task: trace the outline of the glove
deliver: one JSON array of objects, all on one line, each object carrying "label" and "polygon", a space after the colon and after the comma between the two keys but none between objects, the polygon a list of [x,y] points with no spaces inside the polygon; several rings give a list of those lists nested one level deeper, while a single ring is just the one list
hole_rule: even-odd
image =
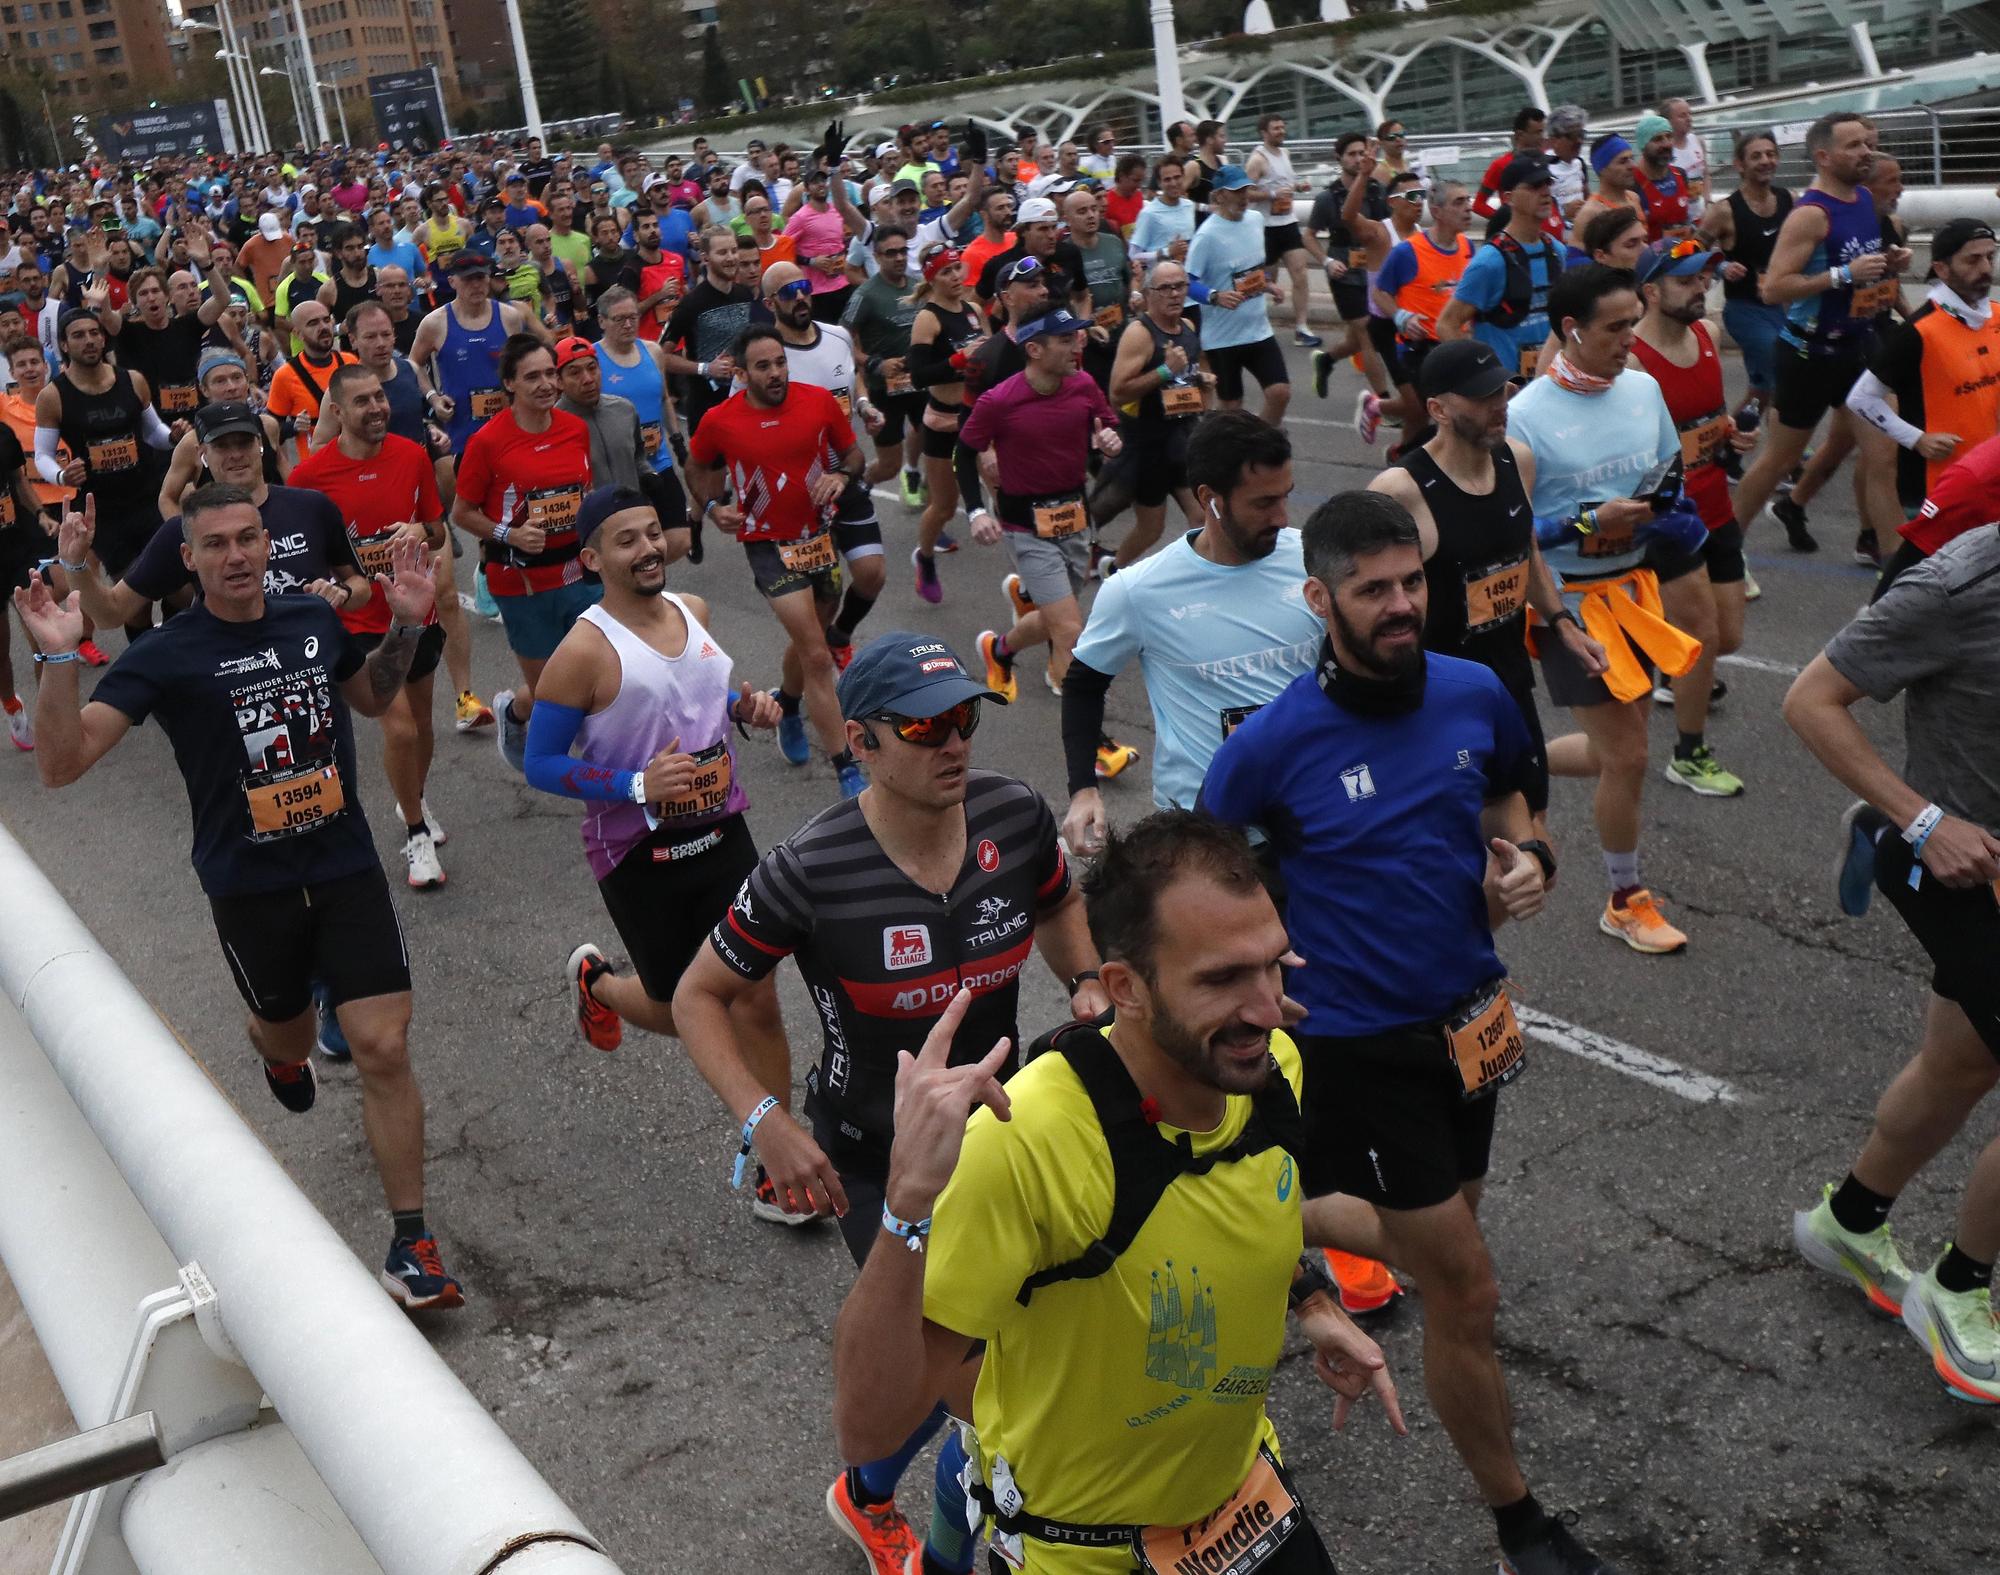
[{"label": "glove", "polygon": [[988,145],[984,131],[977,123],[968,118],[965,132],[961,142],[961,151],[967,160],[984,168],[987,161]]},{"label": "glove", "polygon": [[837,119],[829,123],[822,145],[829,167],[838,163],[846,141],[841,123]]},{"label": "glove", "polygon": [[670,443],[678,465],[685,471],[688,464],[688,447],[685,439],[680,432],[676,431],[670,434]]},{"label": "glove", "polygon": [[1707,528],[1699,515],[1691,512],[1674,511],[1659,515],[1641,527],[1638,533],[1641,538],[1654,537],[1664,541],[1682,553],[1694,552],[1701,548],[1707,537]]}]

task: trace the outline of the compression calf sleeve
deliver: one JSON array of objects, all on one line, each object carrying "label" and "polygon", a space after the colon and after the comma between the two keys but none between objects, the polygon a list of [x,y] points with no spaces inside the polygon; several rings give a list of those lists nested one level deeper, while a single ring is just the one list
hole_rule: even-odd
[{"label": "compression calf sleeve", "polygon": [[957,1428],[952,1428],[940,1449],[935,1466],[932,1520],[924,1548],[925,1566],[957,1575],[966,1575],[972,1568],[976,1552],[976,1538],[967,1530],[966,1495],[959,1474],[967,1458]]},{"label": "compression calf sleeve", "polygon": [[874,1505],[893,1499],[898,1483],[911,1462],[929,1443],[946,1421],[948,1414],[940,1401],[896,1453],[882,1459],[852,1468],[856,1501]]},{"label": "compression calf sleeve", "polygon": [[614,769],[572,757],[569,752],[587,715],[582,709],[539,700],[531,711],[525,758],[525,779],[536,788],[555,795],[596,802],[634,802],[633,781],[640,773]]}]

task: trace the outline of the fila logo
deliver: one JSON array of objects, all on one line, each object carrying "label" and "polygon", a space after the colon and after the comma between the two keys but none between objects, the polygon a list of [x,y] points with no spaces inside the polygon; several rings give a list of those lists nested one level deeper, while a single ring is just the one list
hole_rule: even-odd
[{"label": "fila logo", "polygon": [[1375,797],[1376,789],[1370,768],[1365,764],[1342,770],[1341,781],[1350,802]]},{"label": "fila logo", "polygon": [[887,970],[898,970],[927,965],[932,961],[933,953],[927,924],[887,927],[883,932],[884,965]]}]

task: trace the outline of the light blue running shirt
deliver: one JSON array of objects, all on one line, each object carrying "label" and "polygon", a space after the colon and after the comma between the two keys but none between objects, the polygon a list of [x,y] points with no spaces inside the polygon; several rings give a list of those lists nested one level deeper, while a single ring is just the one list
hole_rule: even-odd
[{"label": "light blue running shirt", "polygon": [[[1216,295],[1233,290],[1249,273],[1262,272],[1268,285],[1284,282],[1278,269],[1265,269],[1265,228],[1261,215],[1251,211],[1243,219],[1231,221],[1213,212],[1195,232],[1182,266],[1191,278],[1200,280]],[[1268,296],[1260,292],[1233,309],[1204,302],[1201,317],[1201,343],[1204,350],[1254,344],[1272,336],[1268,315]]]},{"label": "light blue running shirt", "polygon": [[1296,677],[1313,669],[1326,631],[1304,602],[1302,538],[1296,529],[1286,528],[1269,557],[1234,567],[1212,563],[1194,550],[1192,531],[1102,584],[1073,655],[1094,670],[1114,677],[1136,657],[1141,664],[1156,731],[1153,791],[1156,806],[1193,808],[1204,776],[1229,727],[1274,698]]}]

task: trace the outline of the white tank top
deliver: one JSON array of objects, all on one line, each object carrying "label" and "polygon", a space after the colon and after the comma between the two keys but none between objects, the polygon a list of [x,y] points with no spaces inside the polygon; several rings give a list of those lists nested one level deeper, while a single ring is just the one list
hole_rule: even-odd
[{"label": "white tank top", "polygon": [[[1259,183],[1268,187],[1295,185],[1296,178],[1289,149],[1282,146],[1276,149],[1260,143],[1259,148],[1266,162],[1266,171]],[[1286,195],[1276,201],[1260,200],[1257,204],[1267,227],[1298,222],[1292,198]]]},{"label": "white tank top", "polygon": [[845,328],[836,324],[819,324],[817,341],[809,347],[785,343],[791,381],[822,387],[833,394],[845,415],[852,416],[855,363],[852,339]]},{"label": "white tank top", "polygon": [[601,880],[652,830],[649,812],[663,825],[698,827],[743,811],[749,801],[736,775],[731,719],[733,662],[679,596],[662,592],[687,621],[687,641],[680,655],[668,658],[597,604],[581,613],[606,637],[618,658],[621,672],[618,695],[606,709],[585,718],[577,737],[576,754],[611,770],[638,771],[678,737],[678,749],[704,763],[695,791],[677,804],[648,806],[587,801],[580,831],[594,875]]}]

